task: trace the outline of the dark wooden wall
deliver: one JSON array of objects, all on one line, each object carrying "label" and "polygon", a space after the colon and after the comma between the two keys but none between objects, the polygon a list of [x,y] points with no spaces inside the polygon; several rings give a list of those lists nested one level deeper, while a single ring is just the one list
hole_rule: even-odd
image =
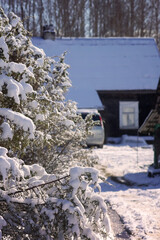
[{"label": "dark wooden wall", "polygon": [[105,109],[101,111],[102,117],[105,121],[105,125],[106,137],[118,137],[124,134],[133,135],[137,135],[137,130],[139,129],[119,129],[119,102],[122,101],[138,101],[139,103],[139,127],[140,127],[149,113],[151,109],[155,108],[156,98],[156,90],[125,90],[109,91],[97,90],[98,94]]}]

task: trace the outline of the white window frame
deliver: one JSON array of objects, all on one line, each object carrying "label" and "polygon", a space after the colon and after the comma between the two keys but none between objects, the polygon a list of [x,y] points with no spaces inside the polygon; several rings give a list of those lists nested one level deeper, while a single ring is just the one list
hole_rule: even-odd
[{"label": "white window frame", "polygon": [[[119,104],[119,125],[120,129],[138,129],[139,127],[139,102],[137,101],[120,101]],[[129,116],[129,113],[125,112],[124,109],[126,108],[131,108],[135,110],[133,112],[134,116],[134,124],[132,125],[128,125],[124,124],[124,115]],[[131,112],[130,114],[132,114]]]}]

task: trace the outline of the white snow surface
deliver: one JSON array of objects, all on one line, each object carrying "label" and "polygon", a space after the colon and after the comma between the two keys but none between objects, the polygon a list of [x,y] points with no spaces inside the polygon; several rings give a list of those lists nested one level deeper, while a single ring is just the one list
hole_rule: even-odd
[{"label": "white snow surface", "polygon": [[21,80],[21,82],[19,82],[15,80],[11,77],[9,77],[3,74],[1,74],[0,77],[0,92],[2,89],[2,87],[5,83],[7,86],[7,91],[8,89],[7,96],[12,97],[13,97],[16,103],[20,104],[20,95],[23,100],[26,100],[26,93],[30,93],[33,92],[33,89],[31,85],[27,83],[26,84],[24,80]]},{"label": "white snow surface", "polygon": [[[99,159],[98,170],[100,168],[108,183],[101,182],[102,196],[108,201],[121,217],[128,229],[130,229],[132,233],[131,240],[139,240],[143,239],[148,240],[159,240],[160,238],[160,175],[155,175],[154,178],[149,178],[147,174],[148,174],[148,167],[153,163],[154,159],[154,154],[152,145],[147,145],[144,140],[139,140],[137,143],[137,137],[124,137],[122,142],[119,144],[109,144],[105,145],[103,149],[94,149],[93,152],[94,154],[98,155]],[[113,180],[110,176],[120,177],[121,180],[126,180],[129,184],[122,184]]]},{"label": "white snow surface", "polygon": [[8,139],[8,138],[12,139],[13,138],[13,134],[12,130],[10,126],[7,122],[3,122],[0,126],[0,127],[2,130],[2,136],[1,134],[2,139]]},{"label": "white snow surface", "polygon": [[5,44],[5,39],[2,35],[2,37],[0,37],[0,45],[3,52],[3,54],[7,61],[9,58],[8,51],[8,47],[6,43]]},{"label": "white snow surface", "polygon": [[2,234],[1,229],[4,227],[2,226],[6,226],[6,222],[2,216],[0,214],[0,240],[2,238]]},{"label": "white snow surface", "polygon": [[12,18],[11,22],[11,25],[14,27],[16,27],[19,22],[20,22],[20,18],[14,14],[12,14],[12,17],[14,16],[14,18]]},{"label": "white snow surface", "polygon": [[[100,234],[94,231],[91,222],[87,217],[88,213],[91,211],[92,207],[89,203],[87,207],[81,202],[81,198],[78,193],[78,190],[82,183],[86,199],[89,195],[90,203],[96,200],[99,204],[97,206],[97,211],[102,214],[103,218],[101,219],[104,224],[96,223],[101,227],[105,227],[108,232],[108,236],[104,240],[113,240],[112,230],[109,217],[107,213],[106,205],[103,198],[99,192],[95,193],[91,185],[100,185],[97,183],[98,179],[98,170],[90,167],[85,168],[76,166],[70,169],[69,173],[70,177],[69,185],[73,187],[72,192],[71,199],[62,199],[61,197],[56,199],[55,197],[57,189],[54,187],[50,189],[46,189],[46,194],[48,191],[48,196],[46,195],[46,202],[48,198],[48,200],[53,202],[57,202],[57,208],[61,203],[63,210],[67,210],[71,215],[67,218],[74,227],[73,231],[79,234],[79,218],[81,219],[81,226],[85,235],[91,239],[94,240],[104,239]],[[1,193],[6,199],[8,193],[14,193],[17,191],[17,187],[21,185],[22,189],[27,187],[37,186],[46,182],[52,181],[56,179],[56,176],[52,174],[50,175],[46,173],[45,169],[41,166],[37,164],[29,165],[25,165],[21,159],[7,157],[8,150],[6,148],[0,147],[0,175],[2,176],[3,182],[4,192],[1,188]],[[21,203],[30,204],[34,207],[36,204],[43,203],[45,198],[37,197],[31,195],[31,196],[27,198],[24,196],[19,197],[13,196],[10,200],[14,202]],[[56,211],[44,207],[43,212],[45,212],[51,220],[54,219]],[[6,224],[4,220],[0,215],[0,240],[1,238],[1,230]],[[91,178],[87,180],[87,177],[80,181],[80,176],[87,176],[89,173]],[[77,218],[75,212],[81,215]]]},{"label": "white snow surface", "polygon": [[[23,128],[24,131],[29,131],[30,135],[29,136],[30,138],[34,138],[35,126],[32,120],[29,118],[18,112],[15,112],[9,109],[5,108],[0,108],[0,115],[11,121],[15,124],[22,128]],[[11,137],[11,131],[10,133],[10,139]],[[9,127],[8,125],[8,129],[9,131]],[[7,133],[2,133],[5,134]],[[3,125],[2,127],[4,127]]]},{"label": "white snow surface", "polygon": [[157,89],[158,80],[160,75],[160,63],[159,52],[154,39],[152,38],[76,38],[68,38],[56,39],[55,41],[49,40],[44,40],[41,38],[32,38],[33,44],[38,47],[44,49],[47,56],[60,56],[63,52],[67,51],[65,62],[70,65],[69,75],[72,82],[72,86],[68,93],[67,98],[77,102],[79,108],[85,108],[90,107],[95,108],[103,106],[95,90],[116,90],[149,89]]}]

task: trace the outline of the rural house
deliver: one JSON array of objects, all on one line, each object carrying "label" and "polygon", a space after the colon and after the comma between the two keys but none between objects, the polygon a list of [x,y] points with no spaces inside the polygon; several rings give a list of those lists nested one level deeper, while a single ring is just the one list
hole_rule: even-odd
[{"label": "rural house", "polygon": [[102,112],[103,119],[105,119],[106,137],[118,137],[125,134],[132,135],[137,135],[137,131],[139,127],[144,121],[144,120],[148,114],[155,104],[156,94],[156,90],[147,89],[149,90],[143,89],[137,90],[101,90],[97,91],[103,104],[105,106]]},{"label": "rural house", "polygon": [[123,134],[129,134],[136,135],[139,127],[155,104],[157,86],[160,75],[160,58],[158,49],[155,40],[152,38],[69,38],[55,39],[55,41],[45,40],[38,38],[33,38],[33,43],[37,46],[44,49],[47,55],[52,56],[59,56],[65,51],[67,51],[65,62],[70,65],[69,75],[72,82],[72,86],[66,98],[76,101],[79,108],[96,108],[100,110],[106,123],[106,136],[119,136]]}]

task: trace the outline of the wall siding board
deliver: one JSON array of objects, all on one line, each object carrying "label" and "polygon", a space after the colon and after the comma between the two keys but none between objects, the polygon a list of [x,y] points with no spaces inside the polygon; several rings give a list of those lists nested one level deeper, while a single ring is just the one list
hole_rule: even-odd
[{"label": "wall siding board", "polygon": [[138,101],[139,103],[139,126],[141,126],[145,119],[148,115],[151,109],[155,108],[156,98],[156,90],[130,90],[110,91],[97,90],[99,96],[104,107],[104,111],[101,111],[102,116],[105,121],[106,138],[107,137],[120,137],[120,136],[125,134],[132,135],[137,135],[137,133],[138,129],[120,129],[119,126],[119,102],[122,101]]}]

